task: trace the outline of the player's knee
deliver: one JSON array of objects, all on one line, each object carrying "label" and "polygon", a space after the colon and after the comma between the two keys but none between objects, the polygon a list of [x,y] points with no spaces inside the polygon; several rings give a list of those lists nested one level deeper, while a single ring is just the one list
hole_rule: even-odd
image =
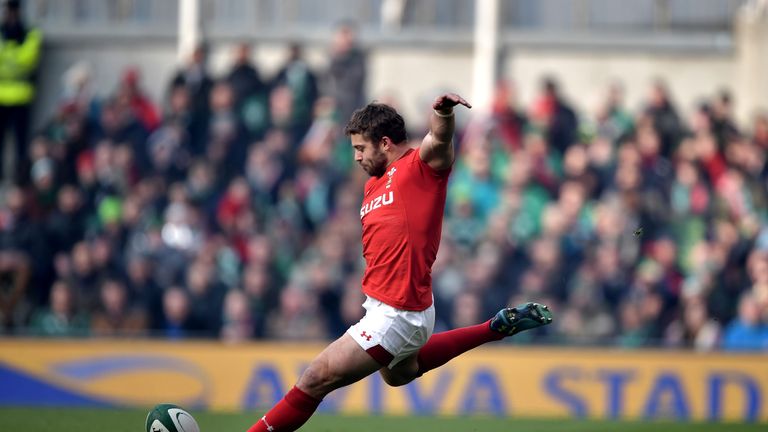
[{"label": "player's knee", "polygon": [[307,368],[300,377],[298,386],[310,395],[321,398],[336,388],[336,384],[339,380],[339,377],[335,376],[327,361],[320,359],[315,359]]},{"label": "player's knee", "polygon": [[398,387],[403,386],[407,384],[412,380],[410,379],[406,379],[402,377],[388,377],[384,378],[384,380],[389,386],[394,387]]},{"label": "player's knee", "polygon": [[382,374],[383,379],[389,386],[396,387],[404,386],[414,380],[417,376],[409,374],[398,373],[396,374]]}]

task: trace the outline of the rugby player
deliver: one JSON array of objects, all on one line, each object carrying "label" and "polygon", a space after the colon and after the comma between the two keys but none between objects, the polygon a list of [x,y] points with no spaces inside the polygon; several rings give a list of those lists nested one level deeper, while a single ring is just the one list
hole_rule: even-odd
[{"label": "rugby player", "polygon": [[372,103],[354,112],[344,131],[350,138],[356,162],[371,176],[365,186],[361,211],[363,254],[367,264],[361,286],[366,297],[364,317],[324,350],[312,361],[291,390],[248,431],[287,432],[297,430],[310,418],[323,398],[333,390],[353,383],[378,371],[386,383],[393,386],[404,385],[461,354],[480,345],[551,323],[552,315],[547,306],[531,302],[503,309],[487,322],[432,335],[435,317],[430,273],[439,247],[448,180],[454,160],[453,138],[455,126],[454,107],[461,105],[471,109],[470,104],[458,94],[448,93],[435,98],[430,121],[430,130],[417,149],[408,147],[404,120],[392,107],[379,103]]}]

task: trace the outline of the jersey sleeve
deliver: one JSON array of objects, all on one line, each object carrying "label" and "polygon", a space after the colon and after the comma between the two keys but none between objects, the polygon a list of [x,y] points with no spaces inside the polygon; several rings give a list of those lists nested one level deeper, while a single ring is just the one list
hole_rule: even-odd
[{"label": "jersey sleeve", "polygon": [[436,170],[427,163],[421,159],[419,150],[418,146],[412,153],[413,162],[414,168],[416,168],[420,177],[427,179],[446,179],[450,174],[452,170],[452,166],[446,169],[442,170]]}]

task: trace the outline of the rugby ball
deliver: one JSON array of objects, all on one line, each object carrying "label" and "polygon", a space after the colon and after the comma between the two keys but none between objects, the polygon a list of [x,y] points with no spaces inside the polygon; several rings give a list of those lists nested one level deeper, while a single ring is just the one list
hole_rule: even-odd
[{"label": "rugby ball", "polygon": [[163,403],[155,406],[148,414],[146,420],[146,432],[201,432],[196,421],[189,412],[178,406],[173,404]]}]

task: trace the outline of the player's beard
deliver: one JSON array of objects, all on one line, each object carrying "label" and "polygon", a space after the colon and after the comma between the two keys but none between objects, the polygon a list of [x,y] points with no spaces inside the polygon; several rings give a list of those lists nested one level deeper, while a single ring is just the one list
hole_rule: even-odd
[{"label": "player's beard", "polygon": [[387,159],[385,153],[380,150],[381,149],[376,148],[373,153],[371,158],[367,161],[365,160],[360,163],[362,167],[370,176],[375,177],[380,177],[384,175],[386,171],[387,165]]}]

